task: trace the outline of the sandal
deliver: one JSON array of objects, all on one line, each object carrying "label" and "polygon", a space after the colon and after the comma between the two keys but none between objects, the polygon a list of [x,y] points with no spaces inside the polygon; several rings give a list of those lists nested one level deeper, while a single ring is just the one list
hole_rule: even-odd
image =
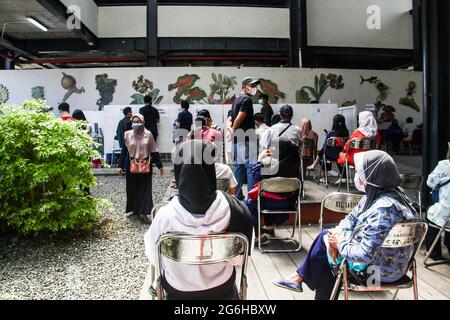
[{"label": "sandal", "polygon": [[152,220],[152,218],[150,214],[146,215],[143,215],[143,220],[145,224],[151,224]]}]

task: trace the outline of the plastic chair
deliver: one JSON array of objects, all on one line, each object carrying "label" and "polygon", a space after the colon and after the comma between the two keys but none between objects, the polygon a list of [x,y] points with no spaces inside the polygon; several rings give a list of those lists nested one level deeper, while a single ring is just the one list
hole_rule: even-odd
[{"label": "plastic chair", "polygon": [[[357,150],[362,151],[367,151],[376,149],[377,144],[377,140],[374,138],[353,138],[349,144],[349,149]],[[346,181],[347,187],[347,193],[351,192],[350,191],[350,179],[353,179],[351,174],[350,169],[354,170],[354,165],[350,165],[348,162],[348,151],[345,155],[345,170],[347,177]],[[343,170],[339,176],[339,184],[338,191],[342,190],[341,189],[343,174]]]},{"label": "plastic chair", "polygon": [[327,159],[326,156],[326,150],[329,146],[334,148],[339,147],[343,147],[345,144],[346,138],[338,137],[331,137],[326,140],[326,141],[324,145],[322,164],[320,167],[319,174],[319,178],[318,185],[320,185],[321,175],[322,177],[322,172],[324,173],[325,185],[327,189],[328,187],[328,174],[327,165],[330,164],[331,166],[333,161]]},{"label": "plastic chair", "polygon": [[348,300],[348,290],[359,292],[371,292],[391,290],[396,289],[393,299],[394,301],[399,290],[402,289],[413,288],[414,296],[414,300],[418,300],[417,274],[417,270],[415,257],[426,235],[428,227],[426,223],[421,221],[397,223],[391,230],[383,243],[382,248],[413,248],[408,264],[408,270],[411,271],[411,277],[406,274],[398,281],[394,283],[380,283],[379,285],[367,286],[352,283],[348,276],[347,261],[344,259],[340,265],[337,278],[330,299],[336,301],[342,288],[342,284],[344,288],[344,299]]},{"label": "plastic chair", "polygon": [[423,183],[423,178],[421,175],[415,174],[400,174],[401,179],[402,177],[402,182],[400,186],[403,189],[408,190],[412,190],[415,192],[415,196],[413,197],[413,201],[418,205],[419,209],[419,214],[421,219],[424,220],[423,214],[422,211],[422,196],[421,191]]},{"label": "plastic chair", "polygon": [[442,234],[445,232],[450,232],[450,229],[448,225],[450,220],[450,215],[447,219],[446,223],[441,227],[433,223],[429,222],[429,227],[437,229],[440,229],[437,235],[430,248],[426,254],[426,256],[423,262],[426,268],[427,267],[443,264],[450,263],[450,259],[444,259],[436,261],[430,262],[428,262],[433,251],[437,244],[440,243]]},{"label": "plastic chair", "polygon": [[230,188],[230,180],[228,179],[217,179],[217,190],[222,191],[225,193],[228,193]]},{"label": "plastic chair", "polygon": [[[258,242],[258,246],[261,252],[296,252],[300,251],[302,247],[301,228],[301,201],[300,196],[301,182],[295,178],[287,178],[277,177],[263,180],[260,184],[257,203],[258,221],[258,234],[261,235],[261,214],[295,214],[295,221],[292,233],[290,237],[281,239],[279,238],[269,238],[269,240],[290,241],[298,246],[294,249],[284,249],[274,250],[276,249],[267,250],[262,248],[261,241]],[[261,198],[264,191],[272,193],[291,193],[298,192],[297,206],[297,210],[278,211],[266,210],[261,207]],[[298,238],[295,240],[295,231],[298,226]]]},{"label": "plastic chair", "polygon": [[323,231],[324,209],[327,209],[334,212],[341,213],[346,215],[350,213],[358,204],[363,197],[363,195],[344,193],[335,192],[324,196],[321,202],[320,218],[319,222],[320,226],[320,230]]},{"label": "plastic chair", "polygon": [[241,264],[242,266],[239,293],[239,297],[242,301],[247,299],[247,279],[246,274],[247,270],[249,247],[249,241],[244,235],[237,233],[226,233],[203,235],[191,235],[176,233],[170,233],[160,237],[156,244],[157,256],[157,266],[151,266],[151,282],[154,283],[156,274],[158,274],[156,281],[156,296],[150,289],[153,299],[164,300],[166,297],[161,279],[164,271],[162,261],[163,257],[182,264],[199,266],[204,265],[208,265],[226,262],[236,258],[242,256]]}]

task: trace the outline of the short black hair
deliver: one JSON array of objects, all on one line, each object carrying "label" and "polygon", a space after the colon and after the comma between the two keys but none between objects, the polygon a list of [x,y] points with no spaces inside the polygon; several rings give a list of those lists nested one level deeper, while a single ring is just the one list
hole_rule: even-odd
[{"label": "short black hair", "polygon": [[123,113],[126,117],[128,114],[128,113],[132,112],[132,108],[131,107],[127,107],[123,109]]},{"label": "short black hair", "polygon": [[413,118],[412,117],[408,117],[406,120],[407,123],[413,123]]},{"label": "short black hair", "polygon": [[67,103],[61,103],[60,105],[59,103],[58,110],[61,111],[70,112],[70,105]]},{"label": "short black hair", "polygon": [[189,109],[189,102],[186,100],[182,100],[181,103],[181,108],[183,108],[187,110]]},{"label": "short black hair", "polygon": [[270,100],[269,99],[269,96],[268,95],[263,93],[263,94],[260,95],[260,98],[266,101]]},{"label": "short black hair", "polygon": [[265,122],[264,115],[263,117],[262,113],[255,113],[254,116],[254,120],[260,122]]},{"label": "short black hair", "polygon": [[77,109],[77,110],[74,111],[72,115],[73,118],[80,121],[87,121],[86,117],[85,116],[85,115],[82,110]]},{"label": "short black hair", "polygon": [[144,103],[147,104],[151,104],[153,100],[152,96],[148,95],[147,94],[144,98]]}]

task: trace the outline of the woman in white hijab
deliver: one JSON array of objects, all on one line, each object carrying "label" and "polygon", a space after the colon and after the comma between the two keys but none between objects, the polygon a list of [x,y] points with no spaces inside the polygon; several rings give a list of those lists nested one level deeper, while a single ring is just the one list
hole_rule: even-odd
[{"label": "woman in white hijab", "polygon": [[[347,141],[342,152],[340,154],[337,163],[341,171],[342,169],[345,164],[345,158],[348,153],[348,164],[354,166],[354,155],[360,152],[364,152],[366,150],[358,150],[350,148],[350,141],[355,138],[374,138],[377,142],[376,149],[379,149],[380,143],[380,136],[378,130],[378,126],[375,118],[371,111],[366,111],[359,113],[359,127],[353,132],[351,136]],[[346,173],[344,173],[343,177],[345,180]]]}]

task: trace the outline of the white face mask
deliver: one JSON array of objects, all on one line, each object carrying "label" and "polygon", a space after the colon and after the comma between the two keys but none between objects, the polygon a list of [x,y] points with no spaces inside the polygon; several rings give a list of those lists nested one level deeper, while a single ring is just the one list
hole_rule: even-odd
[{"label": "white face mask", "polygon": [[260,99],[259,102],[259,104],[263,105],[264,103],[264,101]]},{"label": "white face mask", "polygon": [[250,94],[253,96],[256,95],[258,89],[255,87],[250,90]]},{"label": "white face mask", "polygon": [[365,186],[361,180],[361,176],[360,173],[356,172],[355,171],[354,183],[357,190],[361,192],[365,193]]}]

